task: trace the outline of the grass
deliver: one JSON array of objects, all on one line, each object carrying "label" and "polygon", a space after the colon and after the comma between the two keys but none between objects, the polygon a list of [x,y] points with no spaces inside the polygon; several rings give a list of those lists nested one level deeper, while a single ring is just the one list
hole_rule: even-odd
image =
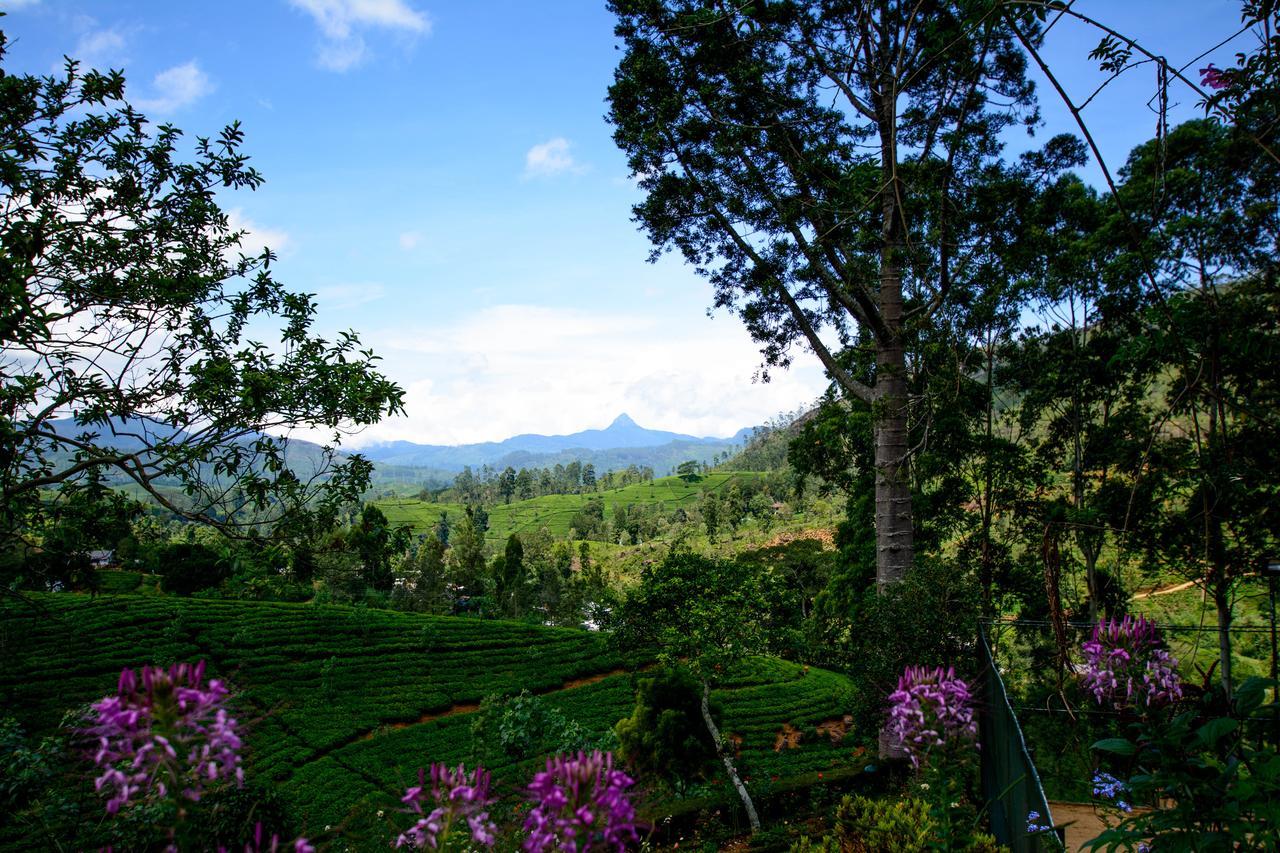
[{"label": "grass", "polygon": [[[251,778],[277,786],[302,831],[324,839],[324,826],[342,827],[344,838],[358,849],[384,848],[392,820],[402,822],[397,798],[419,767],[434,761],[472,761],[476,746],[470,734],[475,705],[486,695],[530,689],[592,732],[603,735],[632,710],[634,685],[631,674],[643,661],[622,659],[599,634],[505,622],[417,615],[355,607],[185,599],[162,596],[36,595],[41,611],[12,601],[0,605],[0,702],[29,732],[40,735],[55,727],[65,711],[112,691],[121,667],[205,658],[212,676],[226,678],[236,690],[239,717],[249,723],[247,770]],[[850,684],[843,676],[771,659],[750,659],[714,693],[724,710],[723,730],[741,738],[740,768],[761,789],[844,763],[849,751],[814,733],[817,722],[840,717],[849,705]],[[498,785],[508,791],[527,778],[535,762],[505,765],[491,766]],[[774,752],[774,737],[786,722],[808,733],[798,748]]]},{"label": "grass", "polygon": [[[485,539],[492,545],[501,545],[508,536],[545,527],[557,539],[567,538],[573,518],[591,499],[599,499],[604,503],[606,520],[611,517],[616,506],[659,504],[668,513],[680,507],[692,508],[700,501],[703,493],[727,491],[733,483],[762,478],[764,474],[756,472],[713,472],[690,483],[678,477],[667,477],[608,491],[570,495],[550,495],[488,507],[490,528]],[[388,499],[376,502],[393,525],[409,525],[418,534],[430,532],[438,521],[443,510],[453,522],[463,517],[464,509],[461,504],[436,504],[413,499]]]}]

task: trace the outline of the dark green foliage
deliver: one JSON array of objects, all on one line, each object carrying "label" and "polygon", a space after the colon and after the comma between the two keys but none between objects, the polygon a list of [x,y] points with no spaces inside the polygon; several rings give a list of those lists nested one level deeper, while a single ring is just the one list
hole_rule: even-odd
[{"label": "dark green foliage", "polygon": [[225,556],[207,546],[194,543],[174,543],[157,550],[155,557],[161,577],[161,589],[166,592],[185,595],[218,586],[231,575],[231,563]]},{"label": "dark green foliage", "polygon": [[940,849],[992,853],[1002,849],[991,836],[975,831],[971,825],[954,827],[939,821],[927,803],[914,797],[894,797],[875,799],[863,796],[845,797],[835,812],[833,831],[819,839],[805,838],[791,848],[792,853],[920,853]]},{"label": "dark green foliage", "polygon": [[[138,488],[173,512],[241,533],[261,532],[260,524],[285,522],[295,531],[332,518],[341,504],[355,500],[369,483],[370,463],[358,456],[341,458],[332,447],[319,448],[297,469],[286,463],[285,441],[273,435],[299,425],[333,433],[401,410],[402,391],[374,369],[375,359],[350,331],[320,339],[310,331],[316,306],[308,295],[289,292],[273,278],[270,251],[249,258],[241,252],[244,232],[235,231],[218,202],[227,191],[257,188],[263,180],[241,149],[244,134],[236,123],[187,145],[173,125],[155,125],[128,105],[122,73],[85,73],[70,59],[63,70],[45,78],[0,74],[0,180],[7,194],[0,233],[0,349],[27,355],[6,365],[0,396],[0,534],[30,541],[48,507],[42,492],[95,471]],[[249,329],[275,331],[275,342],[248,338]]]},{"label": "dark green foliage", "polygon": [[[630,765],[642,773],[650,774],[681,790],[692,781],[704,778],[714,766],[717,752],[700,714],[701,686],[696,677],[679,667],[663,667],[656,674],[638,677],[634,709],[630,717],[620,720],[615,727],[622,756]],[[720,707],[712,706],[712,717],[719,720],[722,716]]]},{"label": "dark green foliage", "polygon": [[714,680],[726,667],[750,655],[763,653],[788,639],[796,610],[787,606],[789,592],[781,578],[768,569],[712,559],[685,552],[676,552],[643,572],[639,586],[629,592],[616,618],[614,640],[623,648],[652,650],[669,662],[681,661],[701,680]]},{"label": "dark green foliage", "polygon": [[409,531],[406,527],[392,528],[386,517],[375,504],[364,504],[358,521],[348,536],[347,543],[357,555],[363,568],[363,577],[368,586],[382,592],[390,591],[395,581],[391,566],[392,557],[403,552],[408,545]]},{"label": "dark green foliage", "polygon": [[606,533],[606,526],[604,516],[604,502],[596,497],[586,501],[573,517],[570,523],[571,529],[577,532],[578,539],[593,539],[602,538]]},{"label": "dark green foliage", "polygon": [[600,747],[599,739],[578,723],[569,719],[558,709],[550,705],[541,697],[535,696],[525,690],[514,696],[491,695],[485,698],[471,722],[471,735],[477,749],[476,760],[487,765],[493,763],[488,759],[497,752],[503,762],[521,761],[557,753],[571,753]]},{"label": "dark green foliage", "polygon": [[1134,803],[1159,801],[1161,807],[1133,813],[1092,841],[1089,849],[1128,850],[1140,842],[1148,842],[1152,851],[1174,850],[1221,851],[1268,848],[1280,835],[1280,756],[1274,743],[1262,746],[1263,729],[1275,724],[1276,700],[1267,701],[1266,693],[1276,685],[1271,681],[1251,677],[1237,688],[1233,702],[1225,709],[1221,693],[1207,695],[1196,705],[1131,726],[1130,737],[1101,739],[1093,746],[1112,764],[1126,772]]},{"label": "dark green foliage", "polygon": [[303,584],[310,584],[315,577],[318,568],[314,551],[308,543],[302,543],[294,548],[291,561],[291,570],[295,580]]},{"label": "dark green foliage", "polygon": [[979,590],[973,573],[961,565],[935,558],[921,558],[900,583],[878,590],[873,584],[863,588],[861,600],[845,619],[827,621],[828,659],[842,660],[858,686],[855,696],[856,719],[860,727],[876,727],[883,718],[886,701],[906,666],[954,666],[962,673],[973,667],[980,604]]}]

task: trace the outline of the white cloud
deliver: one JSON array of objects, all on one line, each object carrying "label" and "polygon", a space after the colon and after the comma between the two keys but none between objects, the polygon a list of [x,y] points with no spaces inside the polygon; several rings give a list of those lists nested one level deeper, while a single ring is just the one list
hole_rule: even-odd
[{"label": "white cloud", "polygon": [[523,178],[549,177],[566,173],[581,173],[586,169],[575,160],[570,151],[571,142],[563,137],[557,137],[534,146],[526,153]]},{"label": "white cloud", "polygon": [[98,68],[109,66],[113,63],[124,64],[126,41],[125,36],[114,27],[89,31],[82,35],[75,46],[71,57],[80,61],[87,67]]},{"label": "white cloud", "polygon": [[381,299],[385,294],[385,286],[379,283],[354,283],[350,284],[333,285],[319,288],[315,294],[317,304],[320,310],[330,309],[337,310],[351,309]]},{"label": "white cloud", "polygon": [[264,248],[270,248],[278,255],[286,252],[292,248],[292,240],[286,231],[261,226],[244,215],[242,208],[234,208],[227,211],[229,228],[234,231],[244,231],[245,233],[238,251],[243,254],[253,256],[260,254]]},{"label": "white cloud", "polygon": [[415,231],[409,231],[399,234],[398,241],[402,250],[410,251],[419,246],[422,240],[422,233]]},{"label": "white cloud", "polygon": [[317,59],[321,66],[333,71],[345,71],[362,63],[369,52],[361,31],[373,28],[393,31],[412,36],[429,36],[433,23],[428,15],[411,7],[403,0],[289,0],[293,6],[309,14],[318,26],[323,37],[318,49]]},{"label": "white cloud", "polygon": [[162,113],[170,113],[191,104],[213,91],[213,85],[206,73],[200,69],[196,61],[192,60],[184,64],[172,67],[157,74],[152,81],[153,97],[138,99],[134,102],[140,109]]},{"label": "white cloud", "polygon": [[775,371],[772,383],[751,382],[761,357],[740,323],[729,316],[672,319],[659,313],[599,312],[525,305],[498,305],[442,326],[411,323],[362,335],[383,360],[382,368],[405,388],[407,417],[389,419],[352,438],[352,446],[388,439],[449,444],[503,439],[522,432],[563,433],[607,425],[618,413],[627,412],[644,426],[700,435],[723,436],[814,400],[827,385],[814,357],[799,354],[792,370]]}]

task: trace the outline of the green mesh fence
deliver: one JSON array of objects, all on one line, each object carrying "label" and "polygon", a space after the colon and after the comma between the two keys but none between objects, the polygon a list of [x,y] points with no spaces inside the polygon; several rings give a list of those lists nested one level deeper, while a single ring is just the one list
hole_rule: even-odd
[{"label": "green mesh fence", "polygon": [[1039,817],[1033,821],[1040,826],[1053,826],[1052,817],[1038,774],[1028,752],[1021,728],[1013,711],[983,628],[979,630],[981,698],[979,705],[979,725],[982,789],[987,805],[992,831],[998,841],[1017,853],[1028,851],[1062,851],[1065,846],[1059,834],[1053,831],[1028,833],[1029,816],[1036,812]]}]

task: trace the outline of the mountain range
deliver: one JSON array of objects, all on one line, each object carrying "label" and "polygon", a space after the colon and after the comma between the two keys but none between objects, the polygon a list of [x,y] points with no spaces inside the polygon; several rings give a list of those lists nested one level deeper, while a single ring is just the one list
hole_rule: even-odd
[{"label": "mountain range", "polygon": [[[379,443],[354,450],[375,463],[374,483],[446,484],[467,465],[477,469],[487,465],[494,469],[552,467],[574,461],[593,464],[599,473],[631,466],[652,468],[659,477],[668,473],[686,459],[707,463],[721,453],[734,453],[741,449],[753,431],[745,428],[726,438],[702,437],[642,427],[624,413],[603,429],[589,429],[565,435],[521,434],[501,441],[456,445],[431,445],[402,441]],[[114,418],[108,427],[98,429],[103,444],[125,450],[138,450],[144,445],[130,433],[144,433],[156,440],[178,434],[173,428],[151,421],[122,421]],[[319,463],[320,447],[306,441],[295,439],[289,441],[288,465],[311,472]],[[72,435],[85,431],[70,420],[52,421],[49,426],[59,434]]]},{"label": "mountain range", "polygon": [[[661,474],[685,459],[709,460],[718,453],[740,448],[751,433],[751,429],[743,429],[726,438],[696,436],[642,427],[624,412],[603,429],[589,429],[565,435],[521,434],[501,441],[458,445],[428,445],[402,441],[372,444],[357,451],[377,464],[458,472],[465,466],[518,467],[544,467],[577,459],[585,463],[590,462],[602,471],[631,464],[648,465]],[[681,456],[673,463],[668,460],[674,456]]]}]

